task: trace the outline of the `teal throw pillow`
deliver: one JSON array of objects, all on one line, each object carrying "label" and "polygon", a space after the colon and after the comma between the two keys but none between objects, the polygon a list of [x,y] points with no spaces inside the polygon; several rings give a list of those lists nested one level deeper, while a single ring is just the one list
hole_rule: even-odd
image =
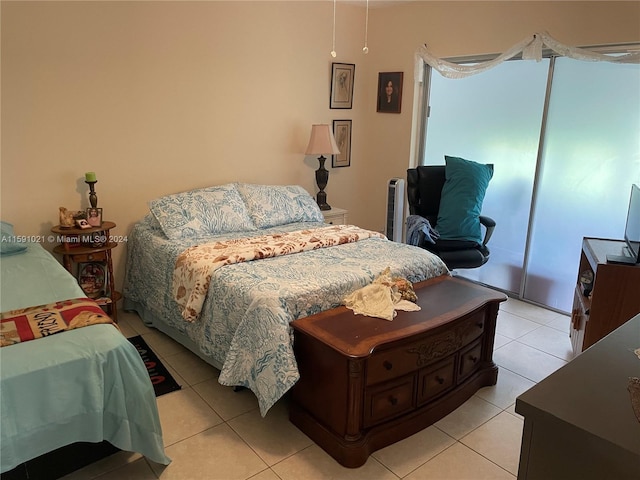
[{"label": "teal throw pillow", "polygon": [[473,241],[481,245],[483,237],[479,219],[486,190],[493,174],[493,164],[486,165],[456,157],[445,156],[445,175],[446,179],[442,192],[436,228],[440,235],[440,239]]}]

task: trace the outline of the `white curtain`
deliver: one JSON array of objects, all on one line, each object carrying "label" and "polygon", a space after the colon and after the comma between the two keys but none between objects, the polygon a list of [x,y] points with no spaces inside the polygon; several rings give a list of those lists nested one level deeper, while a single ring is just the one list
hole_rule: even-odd
[{"label": "white curtain", "polygon": [[596,52],[581,48],[565,45],[555,39],[546,32],[541,32],[525,39],[515,45],[505,52],[493,59],[473,65],[461,65],[443,60],[431,54],[426,46],[421,46],[416,53],[416,65],[415,72],[417,81],[421,81],[423,72],[423,61],[443,76],[449,78],[464,78],[490,69],[512,58],[521,53],[523,59],[532,59],[538,61],[542,60],[542,54],[544,46],[561,56],[584,61],[603,61],[617,63],[640,63],[640,52],[629,53],[622,55],[610,55]]}]

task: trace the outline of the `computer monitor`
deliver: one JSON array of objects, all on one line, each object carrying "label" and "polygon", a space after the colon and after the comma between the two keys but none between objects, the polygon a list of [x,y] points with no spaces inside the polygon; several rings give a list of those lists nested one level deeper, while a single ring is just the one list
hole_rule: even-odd
[{"label": "computer monitor", "polygon": [[607,261],[612,263],[636,264],[640,263],[640,186],[634,184],[631,188],[631,192],[624,234],[625,245],[623,255],[607,255]]}]

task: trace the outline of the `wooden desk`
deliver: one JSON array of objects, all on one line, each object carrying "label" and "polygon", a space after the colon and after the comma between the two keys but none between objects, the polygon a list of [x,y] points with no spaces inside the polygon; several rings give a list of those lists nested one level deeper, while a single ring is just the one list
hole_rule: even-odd
[{"label": "wooden desk", "polygon": [[586,350],[575,359],[517,398],[515,410],[525,418],[518,476],[519,480],[616,479],[640,479],[640,423],[633,412],[630,395],[627,388],[629,377],[640,377],[640,360],[633,351],[640,347],[640,314]]},{"label": "wooden desk", "polygon": [[[607,263],[607,254],[621,255],[625,241],[595,238],[584,238],[580,258],[578,276],[574,293],[570,335],[574,354],[577,355],[614,330],[640,312],[640,265],[627,265]],[[594,276],[593,288],[590,296],[584,296],[578,277],[585,271],[591,271]]]}]

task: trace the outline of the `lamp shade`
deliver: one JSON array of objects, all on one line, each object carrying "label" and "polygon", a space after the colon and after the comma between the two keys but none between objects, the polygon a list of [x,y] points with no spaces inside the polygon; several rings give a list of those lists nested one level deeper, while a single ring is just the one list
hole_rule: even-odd
[{"label": "lamp shade", "polygon": [[312,126],[310,140],[305,152],[306,155],[315,154],[339,154],[340,152],[335,140],[332,130],[328,124],[317,124]]}]

